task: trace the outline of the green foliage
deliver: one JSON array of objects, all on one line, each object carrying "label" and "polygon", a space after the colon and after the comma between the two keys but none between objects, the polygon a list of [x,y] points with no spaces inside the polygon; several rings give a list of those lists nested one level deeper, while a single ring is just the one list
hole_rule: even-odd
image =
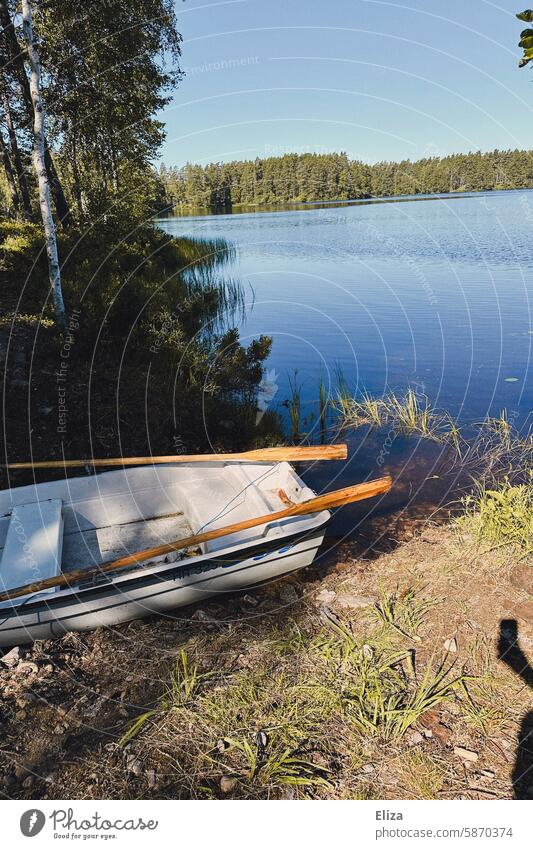
[{"label": "green foliage", "polygon": [[386,592],[381,588],[380,593],[380,599],[373,610],[375,617],[396,630],[401,634],[415,641],[420,642],[419,630],[429,609],[433,606],[436,602],[419,598],[417,592],[411,587],[402,592]]},{"label": "green foliage", "polygon": [[486,541],[493,547],[511,544],[518,546],[527,554],[533,551],[533,474],[530,470],[528,483],[514,485],[507,479],[497,488],[488,488],[482,485],[476,494],[467,496],[464,500],[465,514],[458,520],[459,526],[475,534],[479,541]]},{"label": "green foliage", "polygon": [[293,442],[298,442],[301,429],[301,398],[302,386],[297,379],[297,370],[295,370],[293,376],[289,378],[289,386],[291,395],[288,402],[291,425],[291,433]]},{"label": "green foliage", "polygon": [[362,643],[355,639],[346,626],[336,627],[336,637],[319,637],[314,646],[322,655],[330,671],[330,685],[337,694],[343,710],[360,733],[389,740],[401,737],[420,717],[423,713],[448,698],[464,676],[451,677],[452,666],[446,666],[443,661],[435,668],[432,662],[428,663],[421,678],[415,674],[412,652],[388,646],[376,633],[374,638]]},{"label": "green foliage", "polygon": [[60,154],[61,169],[80,217],[94,219],[101,211],[114,216],[120,206],[140,215],[157,205],[157,185],[148,167],[164,138],[163,126],[156,116],[168,101],[171,89],[180,79],[179,60],[181,36],[177,33],[174,6],[170,0],[140,0],[134,5],[126,3],[88,3],[80,16],[77,0],[58,0],[52,4],[38,4],[35,14],[35,27],[40,46],[45,83],[46,106]]},{"label": "green foliage", "polygon": [[[256,426],[256,396],[272,341],[264,336],[243,347],[232,324],[242,308],[242,289],[226,272],[234,250],[222,240],[173,239],[152,225],[120,226],[116,222],[101,221],[86,230],[62,230],[60,238],[64,295],[69,311],[80,315],[68,356],[70,383],[70,426],[67,434],[58,434],[53,417],[39,421],[39,410],[32,410],[32,427],[46,428],[43,442],[50,457],[65,444],[67,453],[87,452],[91,439],[96,453],[146,451],[147,437],[154,450],[173,454],[175,436],[184,448],[242,450],[243,446],[278,442],[282,434],[278,418],[267,413]],[[6,274],[5,288],[13,298],[21,297],[17,313],[42,316],[43,320],[35,326],[35,356],[46,374],[40,382],[40,397],[54,403],[57,397],[55,377],[62,345],[48,325],[52,314],[49,302],[46,263],[42,253],[43,231],[35,225],[3,222],[0,226],[0,267]]]},{"label": "green foliage", "polygon": [[185,212],[199,210],[223,211],[235,206],[254,206],[293,202],[315,202],[414,194],[491,190],[497,188],[530,188],[533,184],[533,152],[512,150],[504,151],[496,150],[489,153],[480,152],[422,159],[417,161],[381,162],[371,165],[348,158],[347,154],[290,154],[251,161],[235,161],[227,163],[211,163],[205,166],[189,164],[180,169],[161,166],[158,176],[164,189],[166,205]]},{"label": "green foliage", "polygon": [[[523,55],[519,62],[519,67],[525,67],[533,58],[533,29],[527,29],[522,31],[519,43],[519,47],[524,49]],[[529,23],[533,22],[533,10],[527,10],[521,13],[517,13],[516,17],[520,20]]]}]

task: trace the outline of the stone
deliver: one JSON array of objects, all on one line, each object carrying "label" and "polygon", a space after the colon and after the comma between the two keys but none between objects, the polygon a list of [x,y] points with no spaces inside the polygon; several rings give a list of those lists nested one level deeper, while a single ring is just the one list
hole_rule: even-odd
[{"label": "stone", "polygon": [[212,624],[217,622],[216,618],[206,613],[203,609],[200,608],[195,611],[191,617],[191,619],[196,621],[201,622],[208,624]]},{"label": "stone", "polygon": [[148,769],[145,773],[146,778],[148,787],[152,789],[156,787],[157,783],[157,777],[156,773],[154,769]]},{"label": "stone", "polygon": [[423,737],[421,733],[415,730],[411,730],[406,736],[408,741],[411,745],[417,745],[423,742]]},{"label": "stone", "polygon": [[30,788],[33,786],[34,782],[34,777],[30,775],[26,777],[22,783],[23,788]]},{"label": "stone", "polygon": [[479,757],[478,753],[472,750],[457,746],[455,746],[453,751],[455,755],[461,758],[462,760],[473,763],[477,761]]},{"label": "stone", "polygon": [[256,607],[259,603],[259,601],[254,597],[248,594],[245,594],[243,598],[243,602],[252,607]]},{"label": "stone", "polygon": [[222,792],[226,794],[231,793],[234,789],[237,783],[237,779],[229,776],[223,776],[220,780],[220,788]]},{"label": "stone", "polygon": [[327,605],[331,603],[336,597],[336,591],[324,589],[319,592],[315,598],[317,604],[323,604]]},{"label": "stone", "polygon": [[282,604],[292,604],[298,601],[299,597],[297,592],[294,586],[290,584],[281,587],[279,591],[279,599]]},{"label": "stone", "polygon": [[363,644],[362,649],[361,649],[363,657],[367,660],[371,661],[372,660],[374,656],[374,652],[371,646],[367,644]]},{"label": "stone", "polygon": [[451,638],[444,641],[444,648],[446,652],[452,653],[456,653],[457,651],[457,642],[454,636]]},{"label": "stone", "polygon": [[127,770],[131,773],[137,777],[142,774],[142,766],[141,761],[137,757],[133,755],[129,755],[127,759]]},{"label": "stone", "polygon": [[495,777],[495,772],[491,770],[490,770],[482,769],[484,770],[480,770],[479,775],[486,779],[488,781],[492,781]]},{"label": "stone", "polygon": [[523,589],[531,595],[533,595],[533,568],[526,564],[521,564],[515,568],[511,574],[510,579],[513,586]]},{"label": "stone", "polygon": [[23,721],[27,718],[27,714],[25,710],[20,710],[15,713],[15,718],[19,721]]},{"label": "stone", "polygon": [[21,650],[19,646],[16,646],[7,653],[0,658],[0,663],[4,664],[7,668],[12,668],[18,664],[20,660],[21,654]]},{"label": "stone", "polygon": [[370,774],[374,772],[376,768],[375,765],[376,764],[368,763],[362,767],[362,772],[366,774]]},{"label": "stone", "polygon": [[38,674],[39,670],[38,666],[36,663],[29,661],[20,661],[16,667],[17,674],[19,673],[26,672],[36,674]]},{"label": "stone", "polygon": [[353,594],[342,594],[337,597],[336,604],[341,607],[353,609],[369,607],[374,604],[374,599],[370,597]]},{"label": "stone", "polygon": [[445,745],[451,741],[452,733],[441,721],[440,715],[438,711],[434,709],[429,709],[419,716],[418,723],[421,727],[422,734],[427,738],[435,738],[440,744]]}]

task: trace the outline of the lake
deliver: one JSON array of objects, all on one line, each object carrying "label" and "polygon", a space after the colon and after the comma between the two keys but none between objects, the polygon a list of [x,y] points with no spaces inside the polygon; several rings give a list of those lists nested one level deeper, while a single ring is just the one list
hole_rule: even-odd
[{"label": "lake", "polygon": [[[290,380],[301,386],[304,414],[310,429],[316,421],[320,377],[333,396],[337,387],[336,374],[340,367],[351,391],[380,395],[388,391],[403,393],[409,385],[428,396],[431,402],[470,424],[505,409],[517,427],[525,427],[533,405],[533,383],[531,379],[533,271],[533,191],[509,191],[403,200],[399,202],[345,204],[268,212],[169,218],[158,222],[170,235],[224,238],[235,245],[237,254],[231,273],[247,287],[247,310],[240,334],[244,342],[264,333],[272,337],[273,345],[268,367],[273,388],[270,408],[286,412],[283,402],[290,395]],[[422,450],[424,477],[435,467],[432,449],[413,447],[412,440],[396,440],[389,462],[411,476]],[[362,438],[351,436],[358,456],[353,460],[359,473],[371,471],[381,440],[367,434]]]}]

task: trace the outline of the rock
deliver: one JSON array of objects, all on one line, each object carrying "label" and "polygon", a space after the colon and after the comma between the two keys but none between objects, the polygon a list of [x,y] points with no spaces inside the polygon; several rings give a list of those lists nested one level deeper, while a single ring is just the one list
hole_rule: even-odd
[{"label": "rock", "polygon": [[282,604],[292,604],[298,601],[299,597],[294,585],[288,584],[281,587],[279,591],[279,599]]},{"label": "rock", "polygon": [[454,636],[451,638],[444,641],[444,648],[446,652],[455,653],[457,652],[457,642]]},{"label": "rock", "polygon": [[475,751],[471,750],[461,747],[455,746],[453,751],[455,755],[459,757],[463,760],[469,762],[476,762],[480,756]]},{"label": "rock", "polygon": [[0,663],[4,664],[7,668],[12,668],[18,664],[21,656],[21,651],[20,647],[16,646],[7,653],[0,658]]},{"label": "rock", "polygon": [[38,666],[36,663],[29,661],[20,661],[16,667],[17,674],[23,672],[27,672],[35,674],[38,674],[39,670]]},{"label": "rock", "polygon": [[191,619],[197,621],[205,623],[212,624],[217,622],[216,618],[208,614],[202,609],[197,609],[191,617]]},{"label": "rock", "polygon": [[420,715],[418,722],[425,737],[430,738],[435,737],[436,740],[443,745],[449,743],[453,733],[441,722],[440,715],[438,711],[434,709],[429,709]]},{"label": "rock", "polygon": [[26,777],[22,783],[23,788],[30,788],[33,786],[34,782],[34,777],[30,775]]},{"label": "rock", "polygon": [[415,730],[410,730],[406,736],[406,738],[411,745],[417,745],[421,743],[424,739],[421,733]]},{"label": "rock", "polygon": [[295,791],[293,787],[287,787],[285,788],[284,788],[281,794],[281,798],[285,800],[293,800],[295,797]]},{"label": "rock", "polygon": [[372,648],[369,644],[364,644],[362,647],[362,654],[365,659],[370,661],[374,658],[374,653]]},{"label": "rock", "polygon": [[237,779],[233,778],[229,776],[223,776],[220,780],[220,788],[222,792],[226,794],[231,793],[234,789],[237,783]]},{"label": "rock", "polygon": [[484,769],[479,771],[479,775],[485,778],[486,780],[491,781],[495,778],[495,772],[491,770],[488,770]]},{"label": "rock", "polygon": [[146,778],[148,787],[152,789],[156,787],[157,783],[157,775],[154,769],[148,769],[145,773]]},{"label": "rock", "polygon": [[134,755],[128,755],[127,760],[127,770],[131,773],[137,777],[141,775],[143,771],[141,761]]},{"label": "rock", "polygon": [[224,739],[220,738],[217,740],[216,747],[217,751],[222,754],[227,749],[228,745]]},{"label": "rock", "polygon": [[336,592],[331,590],[324,589],[319,592],[315,598],[316,603],[320,605],[323,604],[328,605],[334,600],[336,596]]},{"label": "rock", "polygon": [[23,721],[27,718],[27,714],[25,710],[20,710],[15,713],[15,718],[19,721]]},{"label": "rock", "polygon": [[254,597],[248,594],[245,594],[243,598],[243,602],[250,606],[255,607],[259,604],[259,601]]},{"label": "rock", "polygon": [[376,764],[368,763],[362,767],[362,772],[366,774],[370,774],[374,772],[376,768],[375,765]]},{"label": "rock", "polygon": [[533,595],[533,568],[526,564],[521,564],[515,568],[511,574],[510,579],[513,586],[518,587]]},{"label": "rock", "polygon": [[337,597],[336,604],[343,608],[355,609],[368,607],[374,604],[374,598],[353,594],[342,594]]},{"label": "rock", "polygon": [[268,735],[263,731],[259,731],[256,735],[256,741],[259,752],[264,752],[268,744]]}]

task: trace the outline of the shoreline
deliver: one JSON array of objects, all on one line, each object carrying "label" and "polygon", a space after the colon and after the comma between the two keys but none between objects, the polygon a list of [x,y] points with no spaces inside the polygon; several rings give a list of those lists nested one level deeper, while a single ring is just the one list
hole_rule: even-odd
[{"label": "shoreline", "polygon": [[330,200],[302,201],[284,201],[277,204],[233,204],[231,210],[211,211],[207,208],[195,208],[185,212],[178,212],[175,206],[168,214],[158,213],[153,217],[155,221],[173,218],[218,217],[228,215],[243,215],[253,213],[261,214],[310,210],[320,208],[367,205],[442,200],[451,200],[473,198],[487,195],[529,192],[533,190],[533,186],[525,188],[506,188],[475,190],[456,190],[451,192],[427,194],[372,196],[357,198]]}]

